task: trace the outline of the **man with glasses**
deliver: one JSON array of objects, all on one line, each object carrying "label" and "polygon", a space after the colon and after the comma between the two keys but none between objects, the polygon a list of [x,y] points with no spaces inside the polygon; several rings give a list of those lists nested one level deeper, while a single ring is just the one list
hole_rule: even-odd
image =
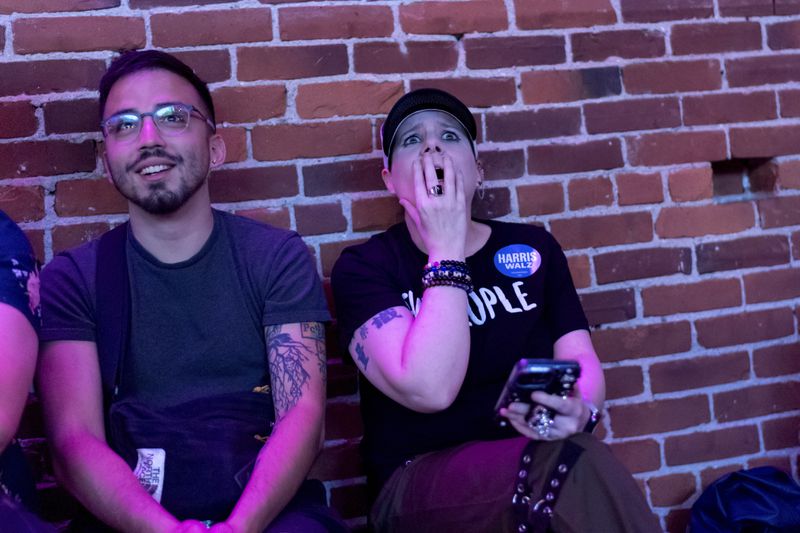
[{"label": "man with glasses", "polygon": [[[121,235],[119,248],[104,247],[104,237],[56,256],[42,273],[43,343],[38,381],[58,479],[105,526],[87,519],[93,530],[180,532],[208,529],[221,532],[302,531],[339,531],[342,527],[325,504],[322,484],[303,481],[322,443],[325,400],[325,350],[322,323],[329,317],[320,282],[306,248],[297,234],[211,209],[208,181],[210,171],[225,162],[225,144],[216,130],[213,102],[206,86],[188,67],[169,54],[153,50],[126,53],[112,63],[100,84],[101,127],[105,143],[103,159],[108,178],[129,203],[129,225],[107,233]],[[167,495],[170,477],[186,449],[138,447],[135,466],[125,455],[116,420],[122,405],[134,405],[149,416],[166,413],[243,391],[270,392],[275,411],[261,414],[273,426],[249,470],[236,473],[241,488],[222,517],[195,503],[220,490],[200,467],[192,481]],[[124,319],[110,323],[107,302],[115,299],[115,279],[105,280],[119,256],[129,283],[120,292]],[[170,433],[170,424],[139,424],[138,433]],[[223,464],[225,451],[202,451]],[[210,439],[218,430],[213,426],[206,433]]]}]

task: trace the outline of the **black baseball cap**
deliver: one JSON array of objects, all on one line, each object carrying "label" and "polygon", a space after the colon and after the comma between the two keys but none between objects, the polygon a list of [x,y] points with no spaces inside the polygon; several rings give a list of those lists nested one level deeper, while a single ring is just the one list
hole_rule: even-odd
[{"label": "black baseball cap", "polygon": [[469,136],[472,149],[474,154],[475,150],[474,144],[477,134],[477,129],[475,119],[465,104],[451,94],[435,88],[421,88],[408,93],[401,97],[394,105],[390,111],[381,129],[381,140],[387,168],[391,167],[391,154],[397,131],[404,120],[418,112],[432,110],[442,111],[450,115],[458,121]]}]

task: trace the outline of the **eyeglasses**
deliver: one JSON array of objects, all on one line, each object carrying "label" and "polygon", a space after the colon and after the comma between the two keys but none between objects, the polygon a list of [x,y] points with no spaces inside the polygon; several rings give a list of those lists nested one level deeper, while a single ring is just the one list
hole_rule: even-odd
[{"label": "eyeglasses", "polygon": [[130,141],[137,138],[141,129],[144,117],[150,116],[160,132],[167,136],[175,136],[181,134],[187,130],[193,113],[202,119],[211,127],[212,131],[216,131],[216,126],[212,121],[192,105],[180,103],[158,105],[152,112],[144,113],[139,113],[132,111],[125,111],[113,115],[101,122],[101,128],[105,136],[121,141]]}]

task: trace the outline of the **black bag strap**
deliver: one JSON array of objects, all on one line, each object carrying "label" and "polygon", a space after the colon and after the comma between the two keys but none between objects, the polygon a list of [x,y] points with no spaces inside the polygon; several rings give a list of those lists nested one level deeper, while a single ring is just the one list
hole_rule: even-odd
[{"label": "black bag strap", "polygon": [[131,303],[126,251],[126,247],[129,223],[126,222],[107,232],[100,237],[97,254],[95,281],[96,305],[96,330],[97,346],[103,389],[104,402],[109,405],[118,398],[122,367],[129,348],[131,313]]}]

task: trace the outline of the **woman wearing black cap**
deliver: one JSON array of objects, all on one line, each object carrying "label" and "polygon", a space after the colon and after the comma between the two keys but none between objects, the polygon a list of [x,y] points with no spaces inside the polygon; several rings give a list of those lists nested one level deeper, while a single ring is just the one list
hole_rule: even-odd
[{"label": "woman wearing black cap", "polygon": [[[365,427],[363,445],[371,495],[375,500],[369,519],[377,531],[524,531],[549,524],[557,531],[654,531],[659,529],[633,479],[602,444],[589,434],[598,421],[605,393],[604,378],[562,250],[550,234],[535,226],[471,219],[471,199],[483,184],[482,170],[477,160],[475,119],[465,105],[447,92],[423,88],[405,95],[394,106],[383,125],[384,182],[405,209],[405,222],[343,252],[333,271],[332,280],[342,340],[366,379],[361,381],[361,404]],[[570,398],[535,392],[532,401],[551,410],[539,409],[534,417],[528,403],[514,403],[500,413],[511,425],[499,425],[493,409],[511,368],[522,357],[579,361],[582,374]]]}]

